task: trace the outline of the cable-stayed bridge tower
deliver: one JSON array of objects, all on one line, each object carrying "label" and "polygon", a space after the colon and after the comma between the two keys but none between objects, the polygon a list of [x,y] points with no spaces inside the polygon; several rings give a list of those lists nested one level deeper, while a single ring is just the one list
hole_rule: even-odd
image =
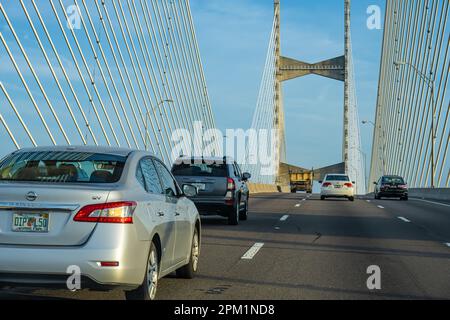
[{"label": "cable-stayed bridge tower", "polygon": [[[289,183],[288,174],[281,168],[286,162],[285,118],[283,102],[282,84],[287,81],[313,74],[339,81],[344,82],[344,108],[342,154],[342,163],[327,168],[328,172],[346,172],[356,182],[358,194],[364,194],[366,190],[365,170],[360,139],[360,133],[352,54],[350,19],[350,0],[345,0],[345,50],[344,55],[317,63],[313,64],[282,56],[281,51],[280,0],[274,0],[274,21],[262,83],[252,126],[256,129],[267,128],[275,129],[276,134],[273,160],[276,164],[276,174],[271,177],[260,175],[260,166],[255,166],[251,169],[256,180],[261,183],[275,183],[281,185]],[[316,179],[327,172],[319,169],[316,173]]]}]

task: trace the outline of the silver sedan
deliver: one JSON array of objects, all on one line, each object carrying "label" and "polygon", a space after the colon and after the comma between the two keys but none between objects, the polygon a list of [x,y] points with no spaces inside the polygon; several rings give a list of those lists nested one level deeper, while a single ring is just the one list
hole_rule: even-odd
[{"label": "silver sedan", "polygon": [[181,189],[164,164],[149,153],[126,149],[90,147],[41,147],[17,151],[0,161],[0,286],[65,286],[71,290],[87,288],[124,288],[127,299],[154,299],[159,279],[175,271],[182,278],[191,278],[197,273],[200,250],[200,238],[201,228],[199,215],[195,205],[185,196],[195,196],[197,189],[187,184]]}]

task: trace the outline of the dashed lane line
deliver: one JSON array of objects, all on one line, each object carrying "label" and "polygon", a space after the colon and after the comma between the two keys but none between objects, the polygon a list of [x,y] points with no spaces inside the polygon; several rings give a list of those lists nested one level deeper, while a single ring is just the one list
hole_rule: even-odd
[{"label": "dashed lane line", "polygon": [[252,260],[259,251],[264,245],[264,243],[256,243],[240,258],[243,260]]},{"label": "dashed lane line", "polygon": [[403,217],[399,217],[397,218],[407,223],[410,223],[411,221]]},{"label": "dashed lane line", "polygon": [[285,216],[281,217],[280,221],[286,221],[289,217],[289,215],[283,215]]}]

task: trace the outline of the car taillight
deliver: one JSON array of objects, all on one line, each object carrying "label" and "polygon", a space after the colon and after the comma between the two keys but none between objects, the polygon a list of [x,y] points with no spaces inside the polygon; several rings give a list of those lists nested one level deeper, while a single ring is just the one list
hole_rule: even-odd
[{"label": "car taillight", "polygon": [[78,212],[74,218],[74,221],[79,222],[108,223],[131,224],[133,223],[133,214],[135,209],[137,205],[135,202],[130,202],[126,201],[124,202],[117,202],[100,204],[90,205],[84,207]]},{"label": "car taillight", "polygon": [[324,183],[323,184],[322,186],[324,187],[324,188],[332,186],[332,183],[326,182]]},{"label": "car taillight", "polygon": [[353,186],[353,184],[351,183],[345,183],[344,186],[348,188],[352,188]]},{"label": "car taillight", "polygon": [[237,188],[236,187],[234,180],[230,178],[227,178],[227,190],[229,191],[233,191]]},{"label": "car taillight", "polygon": [[408,189],[408,186],[406,185],[399,185],[398,187],[402,189]]}]

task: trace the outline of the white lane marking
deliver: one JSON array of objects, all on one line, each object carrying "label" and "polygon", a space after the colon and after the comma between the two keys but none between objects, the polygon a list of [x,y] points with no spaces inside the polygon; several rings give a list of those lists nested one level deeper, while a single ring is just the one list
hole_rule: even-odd
[{"label": "white lane marking", "polygon": [[285,216],[281,217],[280,221],[286,221],[289,217],[289,215],[283,215]]},{"label": "white lane marking", "polygon": [[306,199],[302,199],[302,201],[306,201]]},{"label": "white lane marking", "polygon": [[264,245],[264,243],[255,243],[241,258],[241,259],[246,260],[250,260],[254,258],[254,257]]},{"label": "white lane marking", "polygon": [[370,200],[365,200],[369,203],[372,201]]},{"label": "white lane marking", "polygon": [[420,199],[414,198],[410,198],[410,199],[415,201],[419,201],[432,204],[439,205],[447,207],[450,207],[450,205],[448,204],[441,203],[427,200]]},{"label": "white lane marking", "polygon": [[386,209],[384,207],[379,205],[378,208],[382,209]]},{"label": "white lane marking", "polygon": [[446,246],[450,247],[450,243],[445,243]]},{"label": "white lane marking", "polygon": [[296,204],[295,207],[300,207],[301,205],[300,204]]},{"label": "white lane marking", "polygon": [[280,230],[282,228],[279,227],[275,227],[275,230]]},{"label": "white lane marking", "polygon": [[403,217],[399,217],[397,218],[407,223],[410,223],[411,221]]}]

